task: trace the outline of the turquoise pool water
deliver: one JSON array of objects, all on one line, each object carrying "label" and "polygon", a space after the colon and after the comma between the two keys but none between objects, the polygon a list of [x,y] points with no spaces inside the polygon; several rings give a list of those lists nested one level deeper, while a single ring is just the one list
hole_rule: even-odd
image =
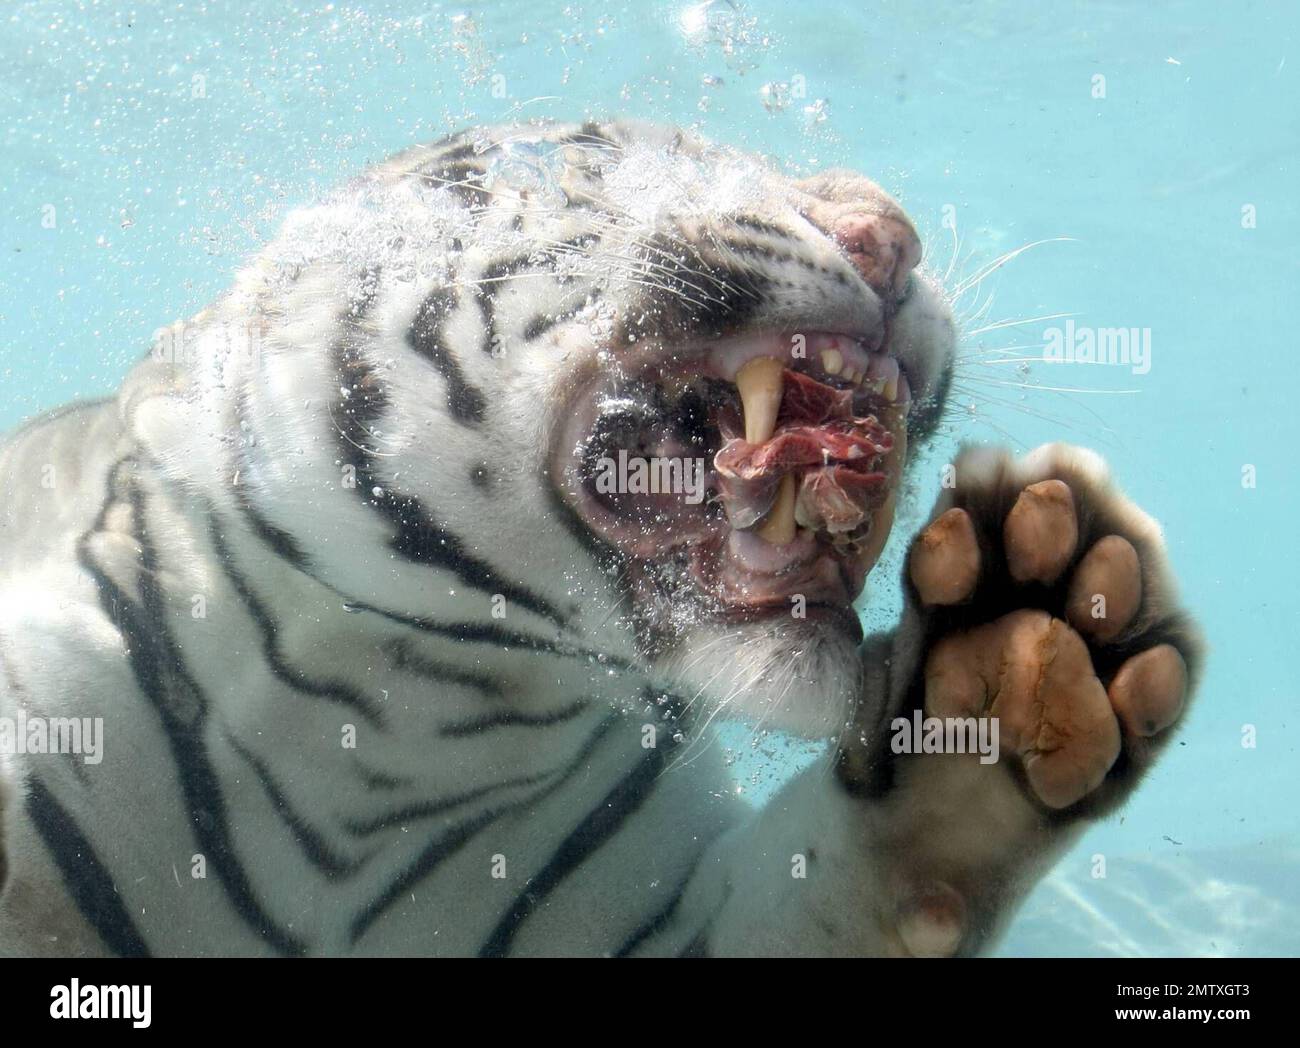
[{"label": "turquoise pool water", "polygon": [[[770,153],[795,171],[841,164],[863,169],[900,197],[925,235],[930,263],[956,287],[1007,252],[1035,245],[963,292],[958,305],[968,320],[958,400],[964,411],[930,455],[941,464],[962,439],[1032,446],[1063,438],[1103,451],[1125,488],[1163,523],[1186,601],[1203,623],[1213,649],[1198,702],[1180,739],[1122,815],[1095,827],[1030,899],[1003,947],[1003,953],[1236,954],[1300,952],[1296,642],[1298,595],[1296,456],[1300,433],[1292,319],[1300,273],[1300,7],[1272,4],[1165,3],[1139,12],[1121,4],[919,3],[582,4],[541,1],[461,7],[418,3],[8,3],[0,19],[0,429],[69,399],[111,390],[160,326],[203,307],[291,206],[392,151],[474,121],[625,114],[689,124],[710,137]],[[1137,328],[1149,339],[1150,357],[1126,366],[1027,363],[1066,314],[1080,326]],[[897,612],[898,543],[873,577],[868,624],[884,627]],[[935,497],[938,469],[920,469],[908,528]],[[1095,854],[1107,856],[1107,879],[1090,876]],[[757,775],[756,801],[775,781],[769,769]]]}]

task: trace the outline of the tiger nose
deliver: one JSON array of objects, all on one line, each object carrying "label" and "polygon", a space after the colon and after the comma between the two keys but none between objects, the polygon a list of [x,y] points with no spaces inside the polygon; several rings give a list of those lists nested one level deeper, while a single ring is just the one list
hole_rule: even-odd
[{"label": "tiger nose", "polygon": [[887,301],[892,302],[901,295],[911,272],[920,262],[922,252],[920,241],[912,224],[896,201],[873,183],[865,179],[856,179],[843,184],[832,182],[824,187],[816,177],[802,184],[812,197],[805,206],[804,212],[807,218],[838,245],[864,280]]},{"label": "tiger nose", "polygon": [[841,248],[853,266],[867,283],[889,301],[901,296],[909,275],[922,258],[920,241],[910,222],[899,216],[856,212],[841,215],[830,220],[824,230]]}]

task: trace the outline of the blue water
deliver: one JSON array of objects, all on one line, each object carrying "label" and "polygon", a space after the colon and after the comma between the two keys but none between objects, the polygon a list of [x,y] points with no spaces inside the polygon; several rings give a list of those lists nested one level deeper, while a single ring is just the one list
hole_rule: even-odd
[{"label": "blue water", "polygon": [[[1300,953],[1296,647],[1297,589],[1295,449],[1300,445],[1292,317],[1300,275],[1300,7],[1267,3],[1162,3],[1158,14],[1123,4],[901,3],[590,4],[537,1],[460,7],[413,3],[7,3],[0,21],[0,428],[72,398],[111,390],[160,326],[203,307],[290,207],[396,149],[474,121],[623,114],[687,123],[706,135],[769,153],[797,172],[838,164],[862,169],[900,196],[926,237],[930,263],[956,284],[1008,251],[1037,242],[960,299],[971,329],[1067,312],[1079,324],[1150,329],[1150,370],[1070,364],[1019,366],[1014,358],[1040,354],[1047,321],[990,329],[967,338],[959,399],[965,414],[930,455],[946,463],[957,440],[999,441],[1026,448],[1061,437],[1102,450],[1125,488],[1164,524],[1186,602],[1202,620],[1213,649],[1199,699],[1179,740],[1122,815],[1094,828],[1029,901],[1002,948],[1005,953]],[[898,542],[873,579],[868,623],[883,627],[896,612]],[[938,469],[919,470],[912,521],[934,498]],[[1107,856],[1107,879],[1090,876],[1095,854]],[[1253,725],[1258,745],[1242,747],[1243,725]]]}]

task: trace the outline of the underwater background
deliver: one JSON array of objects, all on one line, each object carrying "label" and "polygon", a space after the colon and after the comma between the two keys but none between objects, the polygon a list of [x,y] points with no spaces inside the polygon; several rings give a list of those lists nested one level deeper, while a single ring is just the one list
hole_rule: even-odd
[{"label": "underwater background", "polygon": [[[1177,740],[1125,810],[1091,830],[1029,898],[999,950],[1005,955],[1300,954],[1300,773],[1297,769],[1299,575],[1296,449],[1300,444],[1294,309],[1300,296],[1300,4],[1198,2],[1037,4],[1027,0],[969,3],[560,3],[547,0],[478,3],[46,2],[0,7],[0,431],[63,401],[110,392],[162,326],[192,314],[216,296],[287,211],[393,151],[479,121],[626,115],[680,123],[716,140],[766,153],[793,174],[844,165],[862,170],[900,198],[926,240],[927,264],[955,294],[965,333],[948,425],[913,468],[909,504],[861,602],[867,629],[887,629],[898,613],[900,553],[937,495],[941,468],[962,441],[1029,447],[1062,439],[1101,451],[1128,493],[1163,524],[1183,595],[1211,642],[1202,688]],[[813,750],[770,735],[752,752],[734,732],[737,779],[757,805]],[[1044,345],[1066,326],[1130,329],[1142,353],[1112,364],[1044,361]]]}]

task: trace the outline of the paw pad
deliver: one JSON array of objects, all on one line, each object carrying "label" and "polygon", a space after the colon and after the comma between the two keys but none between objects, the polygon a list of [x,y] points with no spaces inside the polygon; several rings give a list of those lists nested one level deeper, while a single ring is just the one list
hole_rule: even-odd
[{"label": "paw pad", "polygon": [[974,590],[979,575],[981,559],[979,547],[970,516],[959,507],[947,511],[930,524],[917,539],[909,559],[909,573],[924,604],[931,605],[951,605],[966,600]]},{"label": "paw pad", "polygon": [[[1187,628],[1155,630],[1162,617],[1152,599],[1169,590],[1156,527],[1111,487],[1103,475],[1080,468],[1069,451],[1052,448],[1025,467],[1008,460],[974,459],[973,480],[953,494],[953,503],[920,534],[911,551],[907,569],[922,608],[948,608],[936,622],[943,632],[931,640],[924,666],[925,710],[936,717],[997,717],[1001,755],[1018,759],[1030,790],[1043,805],[1060,810],[1080,802],[1104,784],[1126,745],[1139,764],[1150,757],[1147,740],[1171,727],[1184,711],[1191,683],[1185,652],[1195,650],[1195,637]],[[1104,649],[1121,641],[1130,655],[1121,662]],[[1154,639],[1144,648],[1142,631],[1150,631]],[[1023,586],[1025,606],[1015,609]],[[1001,550],[983,547],[1001,539]]]},{"label": "paw pad", "polygon": [[1138,554],[1130,542],[1118,535],[1109,535],[1098,541],[1082,559],[1072,578],[1066,603],[1066,618],[1074,628],[1100,642],[1109,642],[1123,632],[1137,613],[1142,597],[1142,577]]},{"label": "paw pad", "polygon": [[1074,553],[1078,540],[1078,528],[1073,497],[1068,485],[1059,480],[1047,480],[1027,486],[1022,492],[1007,517],[1004,526],[1004,541],[1009,573],[1018,582],[1035,581],[1051,585],[1060,576]]}]

